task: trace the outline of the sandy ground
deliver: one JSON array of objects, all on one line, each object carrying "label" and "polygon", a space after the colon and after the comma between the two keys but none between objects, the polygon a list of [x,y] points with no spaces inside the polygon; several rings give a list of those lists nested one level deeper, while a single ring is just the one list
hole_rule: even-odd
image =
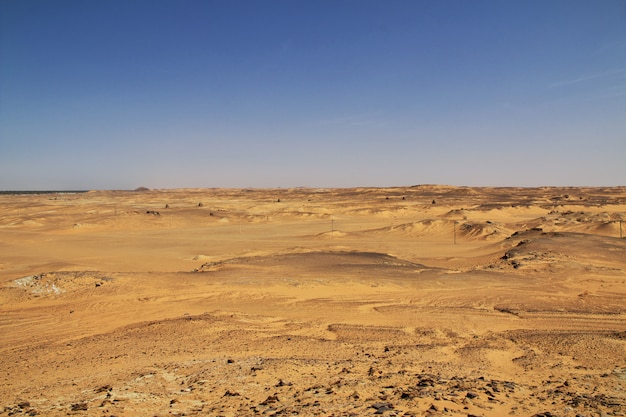
[{"label": "sandy ground", "polygon": [[0,195],[0,415],[167,416],[171,415],[244,416],[370,416],[622,416],[626,414],[626,239],[620,239],[620,219],[626,219],[626,188],[469,188],[425,185],[404,188],[231,190],[225,189],[94,192],[74,194]]}]

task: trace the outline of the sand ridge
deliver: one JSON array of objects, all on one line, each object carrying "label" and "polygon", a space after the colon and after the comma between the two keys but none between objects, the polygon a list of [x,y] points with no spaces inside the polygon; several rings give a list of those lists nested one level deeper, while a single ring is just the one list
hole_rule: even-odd
[{"label": "sand ridge", "polygon": [[620,220],[626,219],[626,187],[600,188],[480,188],[422,185],[411,187],[335,189],[197,189],[126,191],[95,191],[79,194],[0,195],[0,363],[5,375],[0,381],[0,415],[224,415],[307,415],[466,416],[537,415],[574,416],[624,415],[626,408],[626,239],[620,239]]}]

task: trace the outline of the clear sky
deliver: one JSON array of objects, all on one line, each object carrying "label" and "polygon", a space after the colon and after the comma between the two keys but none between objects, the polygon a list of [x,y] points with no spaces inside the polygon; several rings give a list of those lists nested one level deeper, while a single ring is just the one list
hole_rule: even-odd
[{"label": "clear sky", "polygon": [[454,1],[450,0],[330,1],[115,0],[99,1],[0,0],[0,190],[35,189],[111,189],[195,187],[334,187],[410,185],[429,183],[460,185],[530,186],[547,185],[626,185],[626,0]]}]

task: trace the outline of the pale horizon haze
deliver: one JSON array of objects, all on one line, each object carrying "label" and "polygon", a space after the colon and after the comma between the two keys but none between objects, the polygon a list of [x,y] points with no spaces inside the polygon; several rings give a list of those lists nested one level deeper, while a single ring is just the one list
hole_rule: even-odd
[{"label": "pale horizon haze", "polygon": [[626,2],[622,0],[436,1],[163,1],[81,1],[1,0],[0,5],[0,190],[62,190],[206,187],[312,187],[399,186],[430,183],[475,186],[626,186]]}]

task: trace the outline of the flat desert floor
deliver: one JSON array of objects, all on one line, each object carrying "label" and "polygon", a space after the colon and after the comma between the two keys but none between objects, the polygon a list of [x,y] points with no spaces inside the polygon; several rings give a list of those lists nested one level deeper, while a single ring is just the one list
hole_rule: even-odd
[{"label": "flat desert floor", "polygon": [[626,239],[620,239],[620,220],[626,219],[626,188],[476,188],[425,185],[399,188],[318,189],[198,189],[90,192],[77,194],[0,195],[0,415],[202,416],[622,416],[626,414]]}]

